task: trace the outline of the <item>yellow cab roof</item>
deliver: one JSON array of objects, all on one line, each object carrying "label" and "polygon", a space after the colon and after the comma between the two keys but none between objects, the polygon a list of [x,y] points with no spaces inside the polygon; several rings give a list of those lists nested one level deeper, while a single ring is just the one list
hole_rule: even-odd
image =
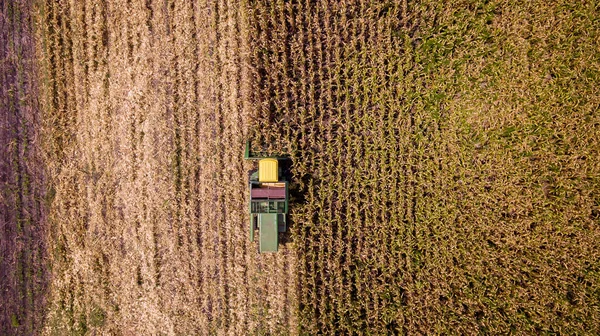
[{"label": "yellow cab roof", "polygon": [[278,182],[278,159],[268,158],[259,160],[259,182]]}]

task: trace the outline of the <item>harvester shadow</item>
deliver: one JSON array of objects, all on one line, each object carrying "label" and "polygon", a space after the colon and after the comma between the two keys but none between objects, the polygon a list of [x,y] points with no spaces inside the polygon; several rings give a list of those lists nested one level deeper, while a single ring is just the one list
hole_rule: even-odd
[{"label": "harvester shadow", "polygon": [[[294,180],[292,172],[291,167],[293,167],[293,159],[288,157],[285,160],[281,160],[281,165],[283,177],[286,181],[289,181],[289,198],[288,205],[289,209],[294,209],[295,206],[304,202],[305,200],[304,192],[300,189],[300,184],[295,181]],[[280,233],[279,240],[280,244],[285,246],[287,243],[292,241],[292,236],[290,233],[295,224],[292,216],[288,212],[287,221],[287,228],[286,232]]]}]

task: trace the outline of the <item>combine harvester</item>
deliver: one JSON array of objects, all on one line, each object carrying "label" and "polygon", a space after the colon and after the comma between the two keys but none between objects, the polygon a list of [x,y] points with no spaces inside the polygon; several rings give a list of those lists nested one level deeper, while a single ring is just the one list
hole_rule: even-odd
[{"label": "combine harvester", "polygon": [[254,241],[255,233],[259,234],[259,252],[278,252],[279,234],[287,231],[286,217],[288,210],[288,181],[285,180],[280,161],[285,159],[284,157],[266,156],[254,156],[250,150],[250,143],[246,142],[245,159],[250,160],[258,160],[258,169],[252,171],[249,177],[250,201],[250,241]]}]

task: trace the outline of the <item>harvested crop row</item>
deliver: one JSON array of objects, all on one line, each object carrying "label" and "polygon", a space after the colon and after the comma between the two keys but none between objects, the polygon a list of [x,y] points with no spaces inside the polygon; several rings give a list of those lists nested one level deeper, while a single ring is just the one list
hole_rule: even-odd
[{"label": "harvested crop row", "polygon": [[46,1],[44,8],[46,71],[51,84],[46,95],[49,110],[45,126],[50,182],[56,193],[50,212],[53,278],[51,283],[47,334],[99,332],[114,334],[216,334],[279,333],[295,329],[294,254],[284,247],[277,255],[258,255],[247,237],[246,188],[247,167],[242,160],[247,120],[254,107],[246,103],[245,96],[249,89],[244,65],[247,53],[244,8],[239,2],[211,1],[192,3],[185,1],[99,2]]}]

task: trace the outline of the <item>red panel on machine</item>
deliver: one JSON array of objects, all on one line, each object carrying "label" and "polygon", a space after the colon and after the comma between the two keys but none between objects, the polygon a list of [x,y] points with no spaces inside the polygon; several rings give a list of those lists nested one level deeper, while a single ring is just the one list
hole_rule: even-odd
[{"label": "red panel on machine", "polygon": [[266,187],[261,188],[251,188],[251,199],[285,199],[285,187]]}]

